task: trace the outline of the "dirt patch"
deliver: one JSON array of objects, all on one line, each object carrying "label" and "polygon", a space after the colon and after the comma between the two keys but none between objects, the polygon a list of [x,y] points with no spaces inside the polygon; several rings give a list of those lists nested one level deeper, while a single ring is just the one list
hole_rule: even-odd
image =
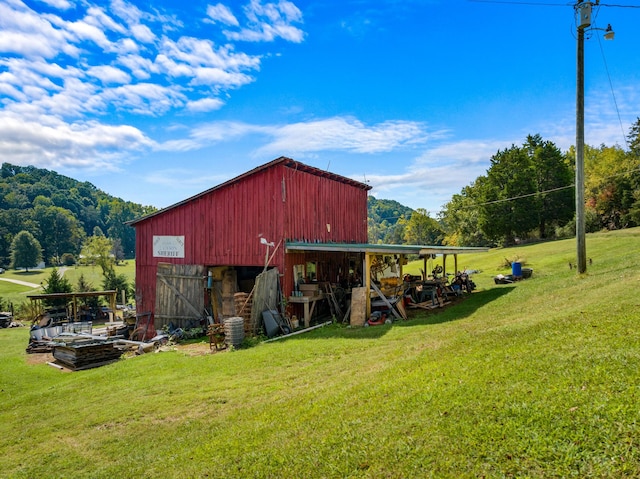
[{"label": "dirt patch", "polygon": [[53,357],[52,353],[35,353],[31,354],[27,354],[26,359],[26,363],[29,365],[34,365],[45,364],[48,362],[54,362],[55,358]]},{"label": "dirt patch", "polygon": [[215,353],[216,352],[215,348],[211,349],[209,342],[200,342],[196,343],[181,344],[179,343],[165,346],[162,348],[168,348],[168,350],[176,350],[190,356],[197,356]]},{"label": "dirt patch", "polygon": [[[164,345],[159,349],[162,351],[177,351],[190,356],[198,356],[223,352],[226,350],[218,351],[211,349],[208,341],[203,341],[203,342],[183,344],[177,343]],[[52,353],[34,353],[30,354],[26,354],[26,363],[32,366],[41,365],[49,363],[56,363],[56,359],[54,358]],[[126,356],[135,356],[135,352],[131,351],[126,354]]]}]

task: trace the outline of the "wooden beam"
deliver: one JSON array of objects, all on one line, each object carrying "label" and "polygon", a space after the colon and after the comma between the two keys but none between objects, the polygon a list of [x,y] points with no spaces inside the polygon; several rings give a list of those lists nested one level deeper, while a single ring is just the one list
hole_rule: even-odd
[{"label": "wooden beam", "polygon": [[365,269],[363,278],[364,282],[364,286],[366,290],[366,318],[369,318],[371,315],[371,299],[370,295],[371,285],[371,261],[372,253],[365,253],[365,257],[364,266]]},{"label": "wooden beam", "polygon": [[[371,286],[391,311],[394,316],[399,319],[402,319],[402,317],[396,310],[386,297],[377,286],[374,282],[371,282]],[[368,317],[370,317],[372,313],[368,312]],[[368,302],[370,306],[370,296]]]}]

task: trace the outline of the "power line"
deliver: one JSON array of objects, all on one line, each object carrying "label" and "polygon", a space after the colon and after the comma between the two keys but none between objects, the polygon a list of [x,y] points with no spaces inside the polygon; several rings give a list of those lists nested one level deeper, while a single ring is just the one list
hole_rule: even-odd
[{"label": "power line", "polygon": [[[555,3],[533,2],[526,2],[503,0],[467,0],[468,2],[477,3],[502,4],[518,5],[533,6],[550,6],[559,7],[574,6],[578,3],[582,3],[579,0],[575,3]],[[598,6],[614,7],[619,8],[640,8],[640,5],[632,5],[610,4],[604,4],[596,2],[595,5]]]},{"label": "power line", "polygon": [[[544,194],[550,193],[567,189],[571,188],[575,188],[575,184],[574,184],[564,186],[542,191],[496,200],[480,203],[474,203],[473,205],[463,206],[458,209],[463,209],[476,208],[482,206],[493,204],[501,203]],[[601,179],[606,180],[617,177],[632,174],[630,173],[640,172],[640,167],[633,169],[603,177]]]},{"label": "power line", "polygon": [[484,3],[505,4],[518,5],[541,6],[561,6],[559,7],[571,6],[574,4],[570,3],[565,3],[561,4],[553,3],[528,2],[523,2],[503,0],[468,0],[469,2],[476,3]]},{"label": "power line", "polygon": [[605,69],[609,83],[614,104],[622,134],[623,139],[627,149],[630,149],[624,129],[616,97],[610,73],[608,67],[608,65],[600,36],[597,36],[600,49]]},{"label": "power line", "polygon": [[529,197],[546,194],[549,193],[567,189],[576,187],[572,184],[564,186],[555,188],[548,190],[521,195],[508,198],[490,201],[482,203],[477,203],[473,206],[475,207],[506,202]]}]

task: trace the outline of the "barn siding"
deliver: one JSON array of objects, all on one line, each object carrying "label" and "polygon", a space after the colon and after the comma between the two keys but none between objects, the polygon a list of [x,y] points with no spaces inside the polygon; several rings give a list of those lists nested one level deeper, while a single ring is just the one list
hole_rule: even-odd
[{"label": "barn siding", "polygon": [[[259,242],[261,236],[279,246],[270,265],[278,267],[283,276],[283,288],[287,294],[293,287],[293,266],[298,260],[285,254],[285,241],[290,240],[317,242],[344,242],[367,243],[367,186],[338,176],[324,177],[325,173],[289,159],[281,159],[195,197],[134,223],[136,230],[136,299],[139,312],[154,311],[157,263],[164,262],[183,264],[250,266],[263,266],[266,247]],[[185,235],[185,258],[153,258],[152,239],[154,235]]]}]

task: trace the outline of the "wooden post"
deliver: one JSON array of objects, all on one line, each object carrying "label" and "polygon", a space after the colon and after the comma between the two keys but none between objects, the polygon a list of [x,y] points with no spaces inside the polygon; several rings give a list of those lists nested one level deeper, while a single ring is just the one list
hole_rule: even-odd
[{"label": "wooden post", "polygon": [[364,276],[364,284],[363,284],[366,289],[366,318],[369,318],[371,314],[371,299],[370,295],[371,285],[371,253],[365,253],[365,257],[364,266],[365,271],[363,272]]},{"label": "wooden post", "polygon": [[[426,281],[427,279],[427,255],[423,255],[423,281]],[[430,255],[429,256],[430,258]]]},{"label": "wooden post", "polygon": [[110,309],[111,307],[112,312],[112,316],[109,321],[115,321],[116,317],[116,294],[118,294],[114,291],[113,293],[109,295]]}]

